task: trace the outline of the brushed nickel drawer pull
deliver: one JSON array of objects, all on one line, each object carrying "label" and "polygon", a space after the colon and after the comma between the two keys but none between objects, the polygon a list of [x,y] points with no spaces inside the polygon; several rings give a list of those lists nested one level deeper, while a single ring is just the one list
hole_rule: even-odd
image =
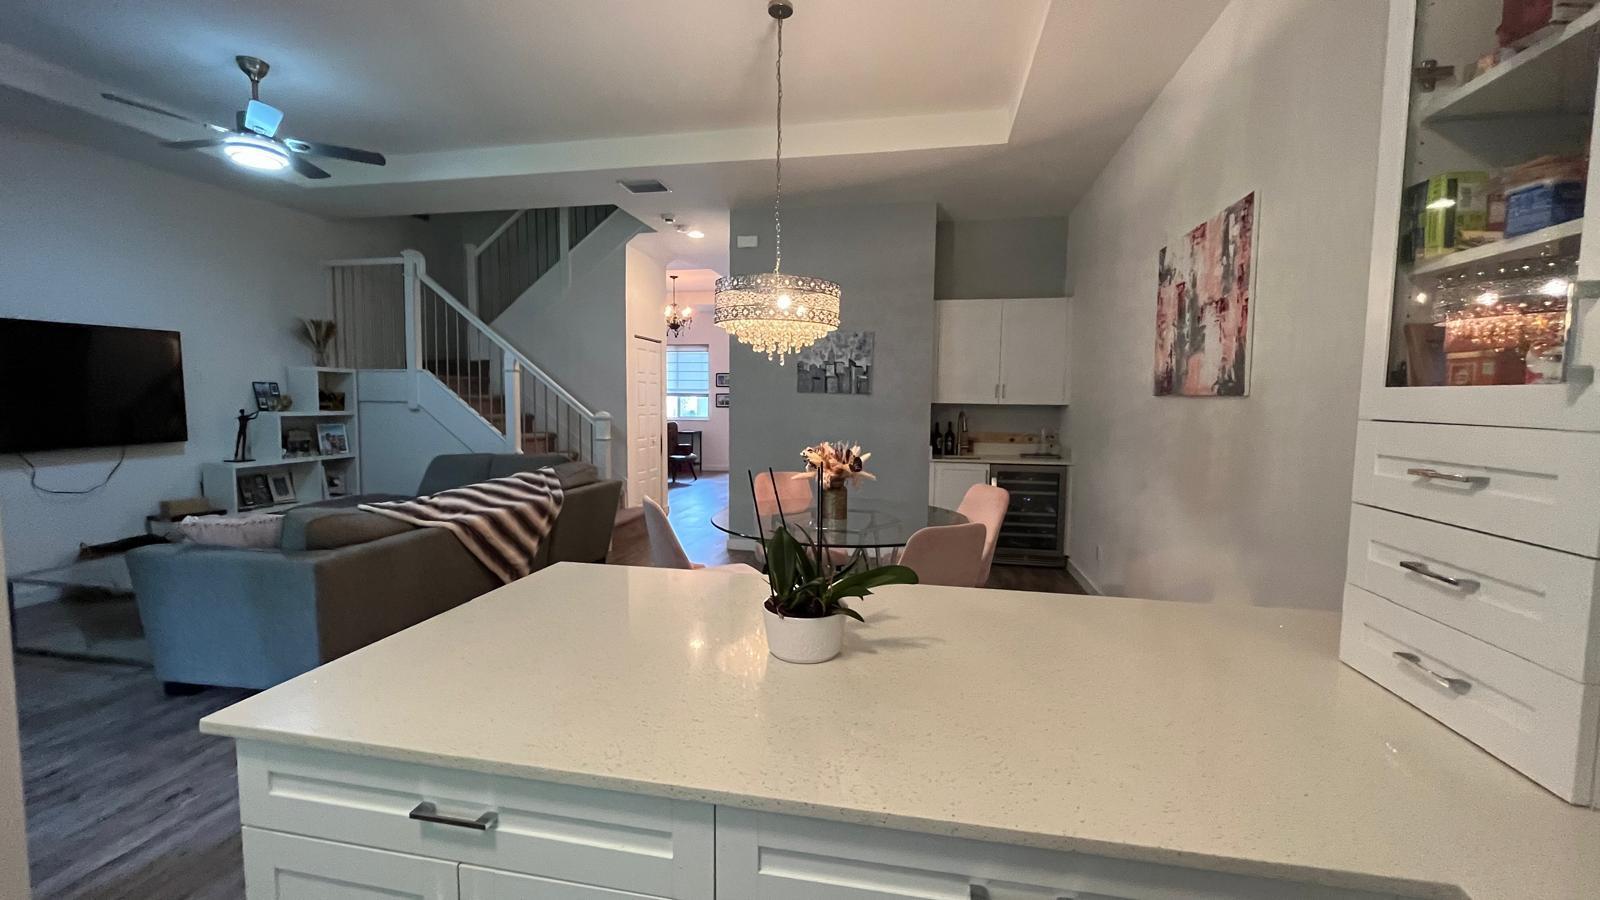
[{"label": "brushed nickel drawer pull", "polygon": [[1406,474],[1429,480],[1437,480],[1470,485],[1486,484],[1489,479],[1483,476],[1471,476],[1458,473],[1444,472],[1428,467],[1413,467],[1406,469]]},{"label": "brushed nickel drawer pull", "polygon": [[1465,591],[1475,590],[1478,582],[1468,579],[1462,579],[1433,572],[1426,562],[1414,560],[1402,560],[1397,564],[1402,568],[1422,576]]},{"label": "brushed nickel drawer pull", "polygon": [[1394,651],[1392,656],[1412,665],[1428,676],[1442,687],[1462,695],[1472,688],[1472,683],[1464,679],[1448,676],[1431,669],[1423,664],[1421,658],[1417,654],[1405,651]]},{"label": "brushed nickel drawer pull", "polygon": [[430,823],[465,828],[480,831],[486,831],[494,827],[498,820],[498,813],[494,811],[486,811],[475,819],[470,819],[440,814],[434,802],[422,801],[408,815],[409,819]]}]

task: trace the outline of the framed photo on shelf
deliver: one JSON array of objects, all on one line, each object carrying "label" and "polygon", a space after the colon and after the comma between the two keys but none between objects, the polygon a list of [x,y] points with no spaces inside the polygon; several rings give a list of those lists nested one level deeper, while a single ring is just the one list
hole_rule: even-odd
[{"label": "framed photo on shelf", "polygon": [[257,411],[273,411],[279,409],[281,400],[281,392],[280,385],[276,382],[267,382],[260,381],[251,383]]},{"label": "framed photo on shelf", "polygon": [[293,476],[289,470],[271,472],[267,476],[270,494],[271,503],[283,503],[294,502],[296,498]]},{"label": "framed photo on shelf", "polygon": [[347,494],[345,473],[328,469],[325,475],[326,486],[329,497],[339,497]]},{"label": "framed photo on shelf", "polygon": [[730,386],[730,373],[726,372],[715,373],[715,386],[721,388],[726,388]]},{"label": "framed photo on shelf", "polygon": [[240,509],[245,510],[273,504],[272,494],[267,475],[260,473],[245,473],[237,476],[236,483]]},{"label": "framed photo on shelf", "polygon": [[730,408],[730,398],[731,396],[729,392],[721,392],[715,394],[715,408]]},{"label": "framed photo on shelf", "polygon": [[317,427],[318,444],[321,455],[326,456],[340,456],[348,454],[350,450],[345,422],[334,422],[332,423],[319,423]]},{"label": "framed photo on shelf", "polygon": [[283,442],[285,457],[301,457],[316,455],[316,447],[314,433],[308,428],[296,427],[285,429]]}]

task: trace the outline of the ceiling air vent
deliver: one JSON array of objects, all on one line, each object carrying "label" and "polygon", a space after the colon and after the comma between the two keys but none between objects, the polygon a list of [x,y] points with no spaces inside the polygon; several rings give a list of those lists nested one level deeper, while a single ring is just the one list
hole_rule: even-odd
[{"label": "ceiling air vent", "polygon": [[621,180],[617,183],[632,194],[646,194],[671,192],[669,188],[659,181],[652,179],[643,179],[641,180]]}]

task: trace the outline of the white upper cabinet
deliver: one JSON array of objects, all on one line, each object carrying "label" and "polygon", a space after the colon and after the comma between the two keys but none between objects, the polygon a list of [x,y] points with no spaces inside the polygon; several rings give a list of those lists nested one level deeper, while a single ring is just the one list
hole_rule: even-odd
[{"label": "white upper cabinet", "polygon": [[[1591,213],[1600,198],[1591,179],[1585,188],[1584,161],[1596,139],[1594,113],[1600,43],[1600,6],[1577,16],[1574,5],[1557,4],[1559,21],[1521,36],[1518,22],[1502,21],[1502,0],[1458,0],[1448,3],[1393,0],[1381,141],[1362,405],[1363,419],[1600,431],[1600,385],[1594,384],[1594,367],[1600,358],[1600,319],[1594,309],[1600,290],[1600,214],[1582,217],[1586,192]],[[1429,83],[1428,62],[1455,70]]]},{"label": "white upper cabinet", "polygon": [[935,403],[1065,405],[1069,403],[1069,303],[1064,297],[1033,299],[955,300],[936,302],[937,341]]}]

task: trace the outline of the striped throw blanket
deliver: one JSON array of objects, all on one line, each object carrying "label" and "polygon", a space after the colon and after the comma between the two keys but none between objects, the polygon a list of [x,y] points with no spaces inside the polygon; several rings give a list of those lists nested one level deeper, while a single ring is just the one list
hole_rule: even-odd
[{"label": "striped throw blanket", "polygon": [[359,505],[360,509],[419,526],[449,529],[472,555],[505,584],[530,574],[540,543],[548,536],[565,499],[559,479],[552,468],[540,468],[411,499]]}]

